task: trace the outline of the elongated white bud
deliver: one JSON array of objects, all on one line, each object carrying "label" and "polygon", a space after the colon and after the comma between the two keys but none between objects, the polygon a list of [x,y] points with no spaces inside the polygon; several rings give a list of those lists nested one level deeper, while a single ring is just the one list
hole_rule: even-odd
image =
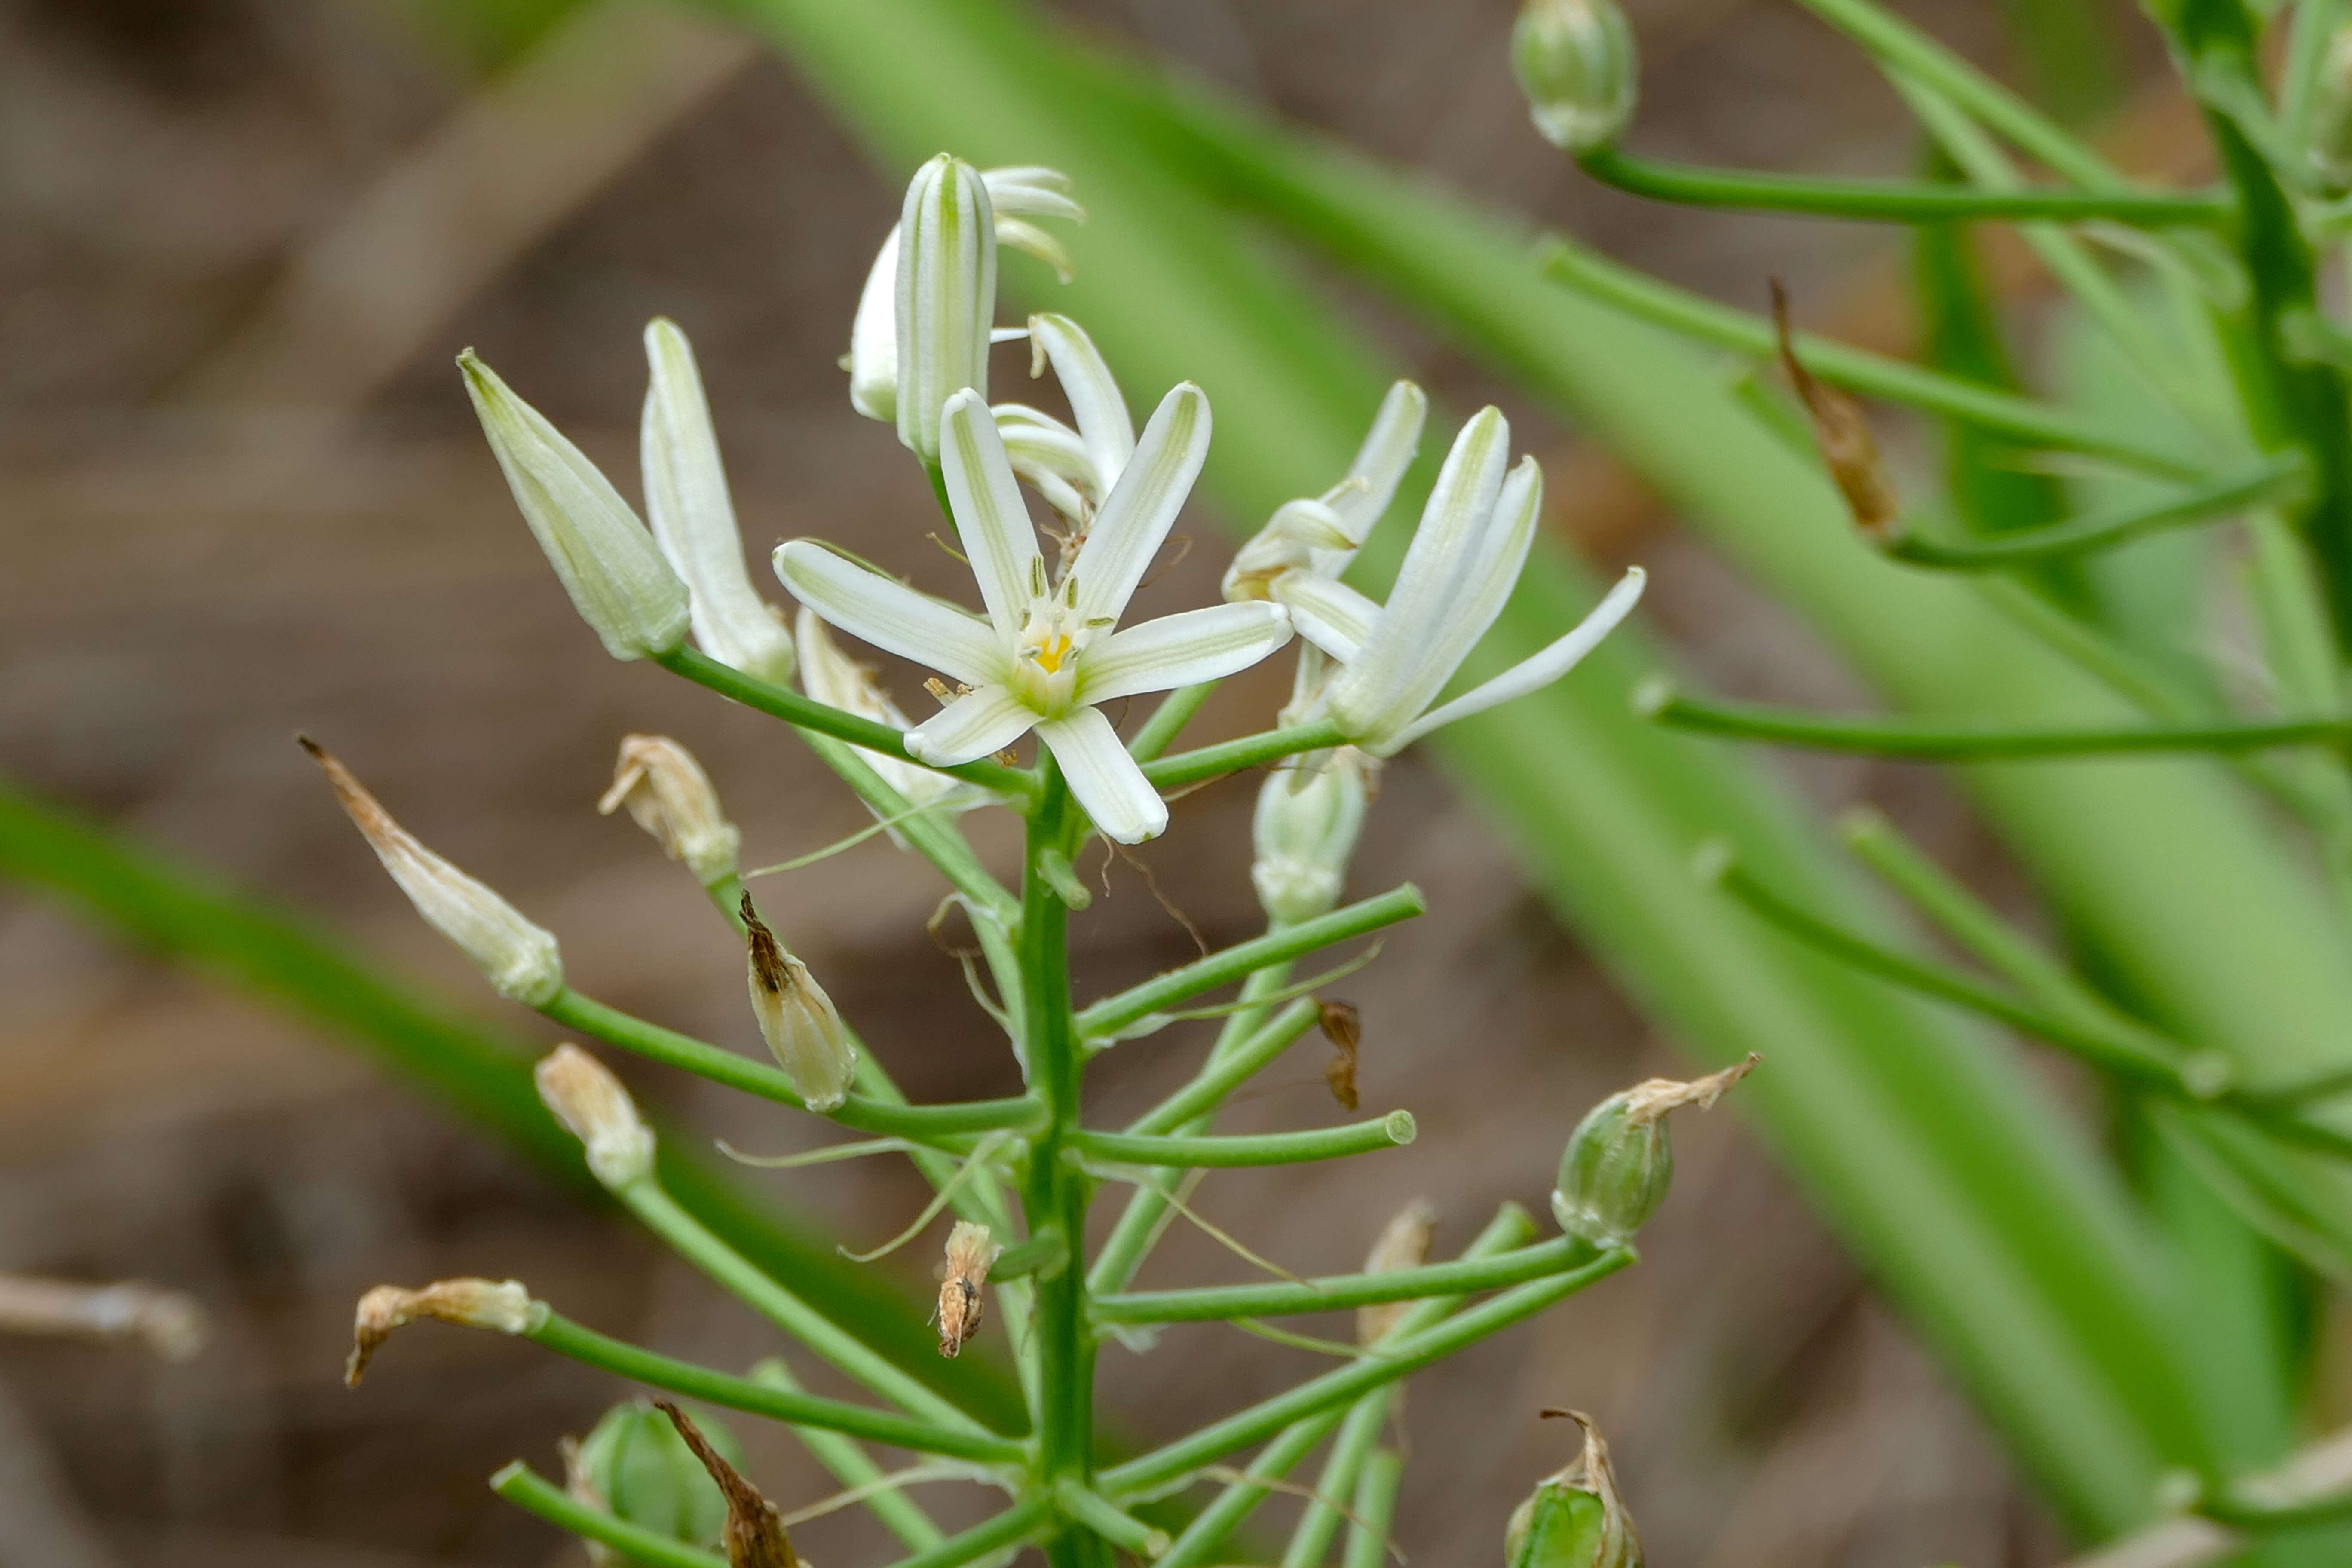
[{"label": "elongated white bud", "polygon": [[[1412,1199],[1389,1221],[1368,1255],[1363,1271],[1370,1274],[1391,1273],[1418,1267],[1426,1261],[1434,1233],[1437,1217],[1435,1209],[1425,1199]],[[1412,1301],[1376,1304],[1357,1310],[1358,1342],[1368,1347],[1381,1340],[1412,1309]]]},{"label": "elongated white bud", "polygon": [[530,921],[498,894],[427,848],[403,828],[339,760],[306,737],[297,737],[304,749],[320,765],[344,810],[424,919],[467,955],[503,997],[535,1007],[544,1005],[563,989],[564,980],[558,942],[551,933]]},{"label": "elongated white bud", "polygon": [[623,737],[612,786],[599,801],[598,810],[606,816],[625,805],[633,819],[659,843],[669,857],[684,864],[706,887],[737,872],[740,834],[726,817],[709,776],[688,750],[668,737],[634,734]]},{"label": "elongated white bud", "polygon": [[373,1355],[394,1331],[424,1318],[518,1335],[527,1333],[545,1321],[546,1310],[520,1281],[461,1278],[435,1282],[415,1289],[382,1284],[362,1296],[355,1313],[353,1343],[345,1372],[346,1386],[358,1387]]},{"label": "elongated white bud", "polygon": [[897,423],[901,442],[929,464],[939,461],[940,410],[949,396],[968,387],[986,396],[988,351],[996,290],[996,245],[990,195],[977,170],[944,153],[925,164],[910,184],[902,208],[897,272],[896,324],[898,356]]},{"label": "elongated white bud", "polygon": [[651,377],[641,419],[641,459],[648,520],[660,552],[688,589],[692,633],[705,653],[753,677],[779,685],[790,680],[794,666],[793,642],[780,615],[753,589],[707,401],[690,344],[682,331],[666,318],[655,318],[644,333]]},{"label": "elongated white bud", "polygon": [[1575,155],[1614,143],[1635,110],[1639,72],[1634,36],[1617,0],[1526,0],[1512,34],[1512,64],[1540,133],[1556,145]]},{"label": "elongated white bud", "polygon": [[534,1079],[541,1100],[558,1121],[582,1142],[590,1171],[604,1186],[617,1191],[652,1175],[656,1142],[623,1085],[608,1068],[580,1047],[566,1042],[535,1064]]},{"label": "elongated white bud", "polygon": [[[840,362],[850,376],[851,401],[856,411],[870,418],[894,423],[898,417],[899,376],[897,303],[901,229],[894,225],[880,248],[863,288],[853,323],[850,353]],[[1038,167],[1012,167],[984,171],[981,175],[993,216],[997,244],[1025,251],[1050,264],[1066,282],[1072,274],[1072,261],[1066,247],[1056,237],[1024,219],[1036,216],[1083,222],[1084,211],[1070,196],[1071,181],[1058,171]]]},{"label": "elongated white bud", "polygon": [[1254,815],[1252,882],[1270,920],[1296,923],[1327,913],[1338,904],[1366,814],[1378,762],[1352,747],[1343,747],[1272,772],[1261,789]]},{"label": "elongated white bud", "polygon": [[749,993],[762,1037],[792,1085],[812,1111],[826,1112],[845,1101],[854,1076],[856,1056],[835,1008],[803,963],[782,949],[771,930],[759,919],[748,892],[740,908],[748,935]]},{"label": "elongated white bud", "polygon": [[689,625],[688,592],[663,559],[652,538],[606,478],[551,422],[520,398],[468,349],[457,359],[478,418],[524,518],[577,609],[614,658],[635,659],[669,652],[683,644]]}]

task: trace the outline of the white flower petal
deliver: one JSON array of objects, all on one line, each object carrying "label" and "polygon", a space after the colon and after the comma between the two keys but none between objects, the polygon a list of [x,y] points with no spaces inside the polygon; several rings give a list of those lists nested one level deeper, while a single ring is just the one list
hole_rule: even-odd
[{"label": "white flower petal", "polygon": [[1095,344],[1074,320],[1055,313],[1032,315],[1028,325],[1033,347],[1033,377],[1042,368],[1036,356],[1050,360],[1097,470],[1107,487],[1114,482],[1134,455],[1136,441],[1131,417],[1121,393]]},{"label": "white flower petal", "polygon": [[1150,419],[1134,453],[1101,508],[1073,567],[1080,615],[1089,620],[1118,617],[1165,539],[1197,478],[1210,442],[1212,422],[1209,403],[1199,386],[1185,382],[1171,389]]},{"label": "white flower petal", "polygon": [[1568,673],[1626,617],[1640,598],[1646,580],[1643,569],[1635,565],[1575,628],[1526,660],[1417,720],[1376,751],[1376,754],[1391,755],[1438,728],[1538,689]]},{"label": "white flower petal", "polygon": [[1168,825],[1167,806],[1121,742],[1108,719],[1096,708],[1080,707],[1063,718],[1038,722],[1037,732],[1056,759],[1075,798],[1102,833],[1119,843],[1135,844],[1157,837]]},{"label": "white flower petal", "polygon": [[1008,643],[1019,634],[1031,603],[1044,586],[1043,566],[1034,526],[1021,495],[1018,481],[991,410],[980,392],[966,388],[947,400],[941,417],[941,470],[951,515],[994,626]]},{"label": "white flower petal", "polygon": [[1467,558],[1451,613],[1424,655],[1433,677],[1410,686],[1422,708],[1433,701],[1498,616],[1516,584],[1529,551],[1540,514],[1544,489],[1540,467],[1532,457],[1523,458],[1505,482],[1488,522]]},{"label": "white flower petal", "polygon": [[[1414,383],[1401,380],[1391,386],[1343,484],[1326,497],[1356,544],[1360,545],[1392,501],[1396,489],[1416,454],[1427,411],[1427,396]],[[1318,563],[1318,567],[1328,575],[1344,563]]]},{"label": "white flower petal", "polygon": [[997,404],[991,408],[1014,472],[1066,519],[1076,521],[1090,516],[1106,490],[1080,434],[1052,416],[1019,404]]},{"label": "white flower petal", "polygon": [[688,340],[674,322],[656,317],[644,332],[651,377],[641,419],[641,458],[648,521],[661,552],[689,590],[692,630],[698,642],[712,658],[772,684],[788,682],[796,664],[792,637],[782,621],[752,587],[705,395]]},{"label": "white flower petal", "polygon": [[1298,635],[1344,665],[1357,658],[1380,615],[1381,607],[1357,590],[1342,583],[1304,571],[1294,571],[1276,577],[1269,588],[1275,601],[1288,609]]},{"label": "white flower petal", "polygon": [[908,752],[919,761],[943,767],[960,765],[1001,751],[1037,724],[1039,716],[1003,685],[988,684],[962,695],[907,735]]},{"label": "white flower petal", "polygon": [[1078,670],[1078,700],[1090,704],[1218,679],[1251,666],[1289,642],[1292,633],[1289,618],[1280,606],[1259,600],[1213,605],[1172,615],[1118,630],[1084,653]]},{"label": "white flower petal", "polygon": [[1057,217],[1077,222],[1085,221],[1085,211],[1069,195],[1074,184],[1066,174],[1044,166],[1009,166],[983,171],[981,177],[999,215],[1009,214],[1033,217]]},{"label": "white flower petal", "polygon": [[843,363],[850,376],[850,395],[854,409],[864,416],[895,424],[898,395],[897,279],[900,232],[895,224],[881,247],[865,282],[854,319],[850,351]]},{"label": "white flower petal", "polygon": [[1006,655],[990,627],[976,616],[845,558],[814,542],[803,540],[782,544],[774,553],[775,573],[798,600],[832,625],[875,646],[928,666],[965,683],[977,686],[1002,679],[1009,668]]},{"label": "white flower petal", "polygon": [[1058,281],[1066,284],[1075,278],[1075,260],[1067,247],[1058,237],[1026,220],[1006,216],[1000,211],[995,220],[995,235],[1000,246],[1023,251],[1044,262],[1054,270]]},{"label": "white flower petal", "polygon": [[1466,574],[1489,525],[1505,476],[1509,437],[1507,421],[1491,405],[1465,424],[1446,459],[1381,615],[1357,659],[1351,662],[1331,687],[1331,710],[1351,734],[1390,735],[1412,721],[1452,675],[1452,667],[1431,668],[1433,649],[1468,592]]}]

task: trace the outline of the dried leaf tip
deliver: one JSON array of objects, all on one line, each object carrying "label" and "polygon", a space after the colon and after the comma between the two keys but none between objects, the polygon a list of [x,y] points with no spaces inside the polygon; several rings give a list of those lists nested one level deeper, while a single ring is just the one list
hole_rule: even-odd
[{"label": "dried leaf tip", "polygon": [[749,994],[764,1040],[791,1083],[811,1110],[828,1113],[845,1102],[854,1077],[856,1055],[835,1008],[803,963],[785,950],[759,915],[748,892],[740,906],[747,934]]},{"label": "dried leaf tip", "polygon": [[1760,1053],[1752,1052],[1733,1066],[1693,1080],[1650,1079],[1626,1091],[1628,1118],[1637,1125],[1654,1121],[1678,1109],[1693,1105],[1703,1110],[1712,1109],[1726,1092],[1750,1073],[1762,1060]]},{"label": "dried leaf tip", "polygon": [[1769,282],[1779,358],[1811,417],[1817,447],[1859,530],[1873,542],[1885,542],[1896,530],[1901,506],[1887,479],[1862,406],[1843,393],[1817,381],[1796,356],[1786,289],[1777,278]]},{"label": "dried leaf tip", "polygon": [[723,1540],[730,1568],[798,1568],[799,1563],[777,1509],[709,1440],[691,1418],[672,1402],[657,1399],[655,1405],[667,1415],[723,1495],[727,1505],[727,1520]]},{"label": "dried leaf tip", "polygon": [[[1386,1225],[1367,1257],[1364,1271],[1370,1275],[1394,1272],[1421,1266],[1429,1256],[1438,1215],[1434,1207],[1427,1200],[1417,1198],[1406,1204]],[[1359,1308],[1357,1318],[1358,1343],[1369,1346],[1384,1337],[1412,1310],[1412,1302],[1402,1301]]]},{"label": "dried leaf tip", "polygon": [[602,1184],[617,1191],[652,1175],[656,1142],[622,1083],[601,1061],[574,1044],[565,1043],[539,1061],[534,1069],[534,1081],[542,1102],[555,1118],[582,1142],[590,1170]]},{"label": "dried leaf tip", "polygon": [[366,1292],[359,1301],[355,1316],[352,1348],[344,1371],[347,1387],[358,1387],[373,1355],[393,1331],[421,1318],[491,1330],[522,1335],[544,1321],[546,1310],[517,1279],[497,1282],[472,1277],[436,1281],[416,1289],[383,1284]]},{"label": "dried leaf tip", "polygon": [[665,736],[632,734],[623,737],[612,785],[598,803],[599,813],[609,815],[625,805],[634,821],[707,886],[736,874],[740,834],[727,818],[708,773],[684,746]]},{"label": "dried leaf tip", "polygon": [[990,1226],[961,1220],[953,1226],[946,1246],[946,1258],[938,1302],[939,1349],[941,1356],[953,1359],[981,1327],[984,1311],[983,1289],[989,1270],[1003,1249],[993,1240]]},{"label": "dried leaf tip", "polygon": [[554,935],[527,920],[503,898],[429,849],[401,826],[340,760],[304,734],[296,741],[323,771],[343,809],[423,918],[467,955],[502,996],[535,1007],[545,1005],[562,990],[564,982],[559,946]]}]

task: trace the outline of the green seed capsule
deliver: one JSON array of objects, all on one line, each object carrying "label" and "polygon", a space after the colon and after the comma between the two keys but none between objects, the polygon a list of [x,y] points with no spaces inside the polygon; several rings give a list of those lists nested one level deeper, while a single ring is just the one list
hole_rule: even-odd
[{"label": "green seed capsule", "polygon": [[[690,1546],[708,1549],[719,1545],[729,1515],[725,1499],[667,1416],[648,1403],[638,1401],[613,1406],[579,1447],[573,1470],[574,1479],[620,1519]],[[734,1436],[707,1414],[698,1422],[713,1447],[740,1466],[741,1450]]]},{"label": "green seed capsule", "polygon": [[1665,1119],[1672,1110],[1692,1103],[1706,1109],[1760,1059],[1753,1055],[1737,1066],[1689,1083],[1656,1078],[1610,1097],[1592,1109],[1574,1130],[1563,1152],[1552,1200],[1554,1214],[1564,1231],[1601,1247],[1626,1243],[1662,1205],[1672,1181],[1673,1155]]},{"label": "green seed capsule", "polygon": [[2330,41],[2311,98],[2305,152],[2314,169],[2331,189],[2341,190],[2352,185],[2352,24],[2340,28]]},{"label": "green seed capsule", "polygon": [[1535,126],[1546,139],[1574,155],[1614,143],[1633,114],[1638,86],[1638,60],[1633,33],[1616,0],[1526,0],[1514,29],[1511,47],[1513,67],[1529,104]]},{"label": "green seed capsule", "polygon": [[1570,1415],[1585,1431],[1585,1447],[1578,1458],[1556,1475],[1544,1479],[1513,1514],[1506,1531],[1506,1568],[1641,1568],[1643,1555],[1632,1518],[1617,1494],[1605,1445],[1587,1418],[1575,1413],[1546,1411],[1545,1415]]}]

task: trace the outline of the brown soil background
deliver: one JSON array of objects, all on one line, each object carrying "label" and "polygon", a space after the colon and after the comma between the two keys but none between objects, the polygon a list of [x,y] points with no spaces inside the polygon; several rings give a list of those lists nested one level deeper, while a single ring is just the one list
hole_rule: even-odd
[{"label": "brown soil background", "polygon": [[[336,926],[425,987],[526,1040],[551,1029],[497,1003],[400,902],[289,741],[299,727],[335,746],[416,832],[561,933],[573,976],[612,1001],[738,1047],[752,1043],[737,951],[688,880],[630,826],[593,812],[622,732],[667,731],[705,759],[760,864],[807,851],[860,826],[860,809],[774,727],[649,670],[604,660],[536,555],[474,430],[447,358],[469,342],[619,475],[632,474],[643,319],[674,314],[701,351],[751,544],[815,531],[945,586],[926,494],[887,431],[853,416],[835,367],[858,283],[898,199],[783,65],[758,57],[620,163],[373,384],[340,389],[331,353],[290,411],[224,370],[300,250],[463,102],[467,73],[384,0],[5,0],[0,37],[0,768]],[[579,1550],[487,1494],[482,1478],[517,1454],[541,1467],[617,1393],[605,1378],[499,1338],[424,1327],[399,1339],[356,1395],[337,1381],[352,1300],[377,1281],[510,1274],[604,1330],[726,1365],[780,1349],[761,1325],[612,1215],[585,1205],[330,1040],[106,942],[37,900],[0,898],[0,1270],[166,1280],[203,1298],[218,1334],[188,1366],[51,1342],[0,1342],[0,1562],[21,1568],[395,1568],[576,1563]],[[1538,1406],[1590,1409],[1611,1435],[1656,1568],[2048,1563],[2058,1546],[1979,1425],[1731,1113],[1688,1121],[1677,1187],[1635,1270],[1412,1384],[1400,1548],[1416,1564],[1493,1562],[1507,1510],[1567,1449]],[[1393,1158],[1211,1180],[1199,1205],[1255,1247],[1301,1271],[1348,1268],[1399,1204],[1427,1195],[1455,1246],[1506,1197],[1539,1210],[1560,1139],[1593,1099],[1675,1061],[1517,879],[1507,851],[1431,768],[1392,767],[1353,885],[1419,881],[1434,909],[1339,991],[1363,1009],[1365,1102],[1413,1108],[1422,1139]],[[1881,310],[1887,234],[1652,208],[1593,189],[1531,134],[1504,69],[1505,0],[1093,0],[1066,9],[1311,123],[1579,233],[1678,280],[1745,301],[1778,271],[1820,317]],[[1634,0],[1648,55],[1643,142],[1664,154],[1814,170],[1899,170],[1910,145],[1895,101],[1853,54],[1790,7],[1741,0]],[[1006,1092],[1013,1063],[922,927],[938,890],[926,868],[877,841],[765,887],[794,944],[917,1098]],[[1836,700],[1854,689],[1796,626],[1747,592],[1574,438],[1507,398],[1523,441],[1554,460],[1564,528],[1654,571],[1655,616],[1699,668],[1746,692]],[[1169,1434],[1316,1369],[1314,1357],[1207,1326],[1103,1361],[1110,1417],[1140,1438]],[[1168,897],[1218,942],[1251,932],[1245,782],[1191,796],[1147,859]],[[1190,955],[1190,941],[1124,866],[1079,928],[1081,991],[1106,990]],[[1810,792],[1885,803],[2009,904],[2019,895],[1949,799],[1918,773],[1838,763],[1801,773]],[[854,1239],[889,1235],[922,1201],[910,1173],[874,1162],[749,1179]],[[762,1151],[809,1140],[787,1115],[664,1073],[630,1078],[683,1121]],[[1180,1079],[1200,1037],[1173,1031],[1107,1058],[1097,1084],[1106,1115],[1133,1110]],[[1490,394],[1455,353],[1363,303],[1404,364],[1457,409]],[[1324,1114],[1318,1047],[1304,1047],[1234,1124],[1271,1127]],[[741,1419],[754,1476],[789,1508],[832,1489],[787,1437]],[[829,1566],[893,1557],[881,1532],[848,1512],[799,1532],[806,1554]],[[1244,1265],[1181,1232],[1150,1269],[1158,1282],[1233,1278]],[[1921,18],[1998,64],[1993,7],[1939,0]],[[1204,516],[1199,550],[1151,590],[1166,605],[1202,600],[1221,564]],[[1234,731],[1272,708],[1281,675],[1222,694],[1202,730]],[[902,1255],[883,1267],[919,1287],[929,1260]]]}]

